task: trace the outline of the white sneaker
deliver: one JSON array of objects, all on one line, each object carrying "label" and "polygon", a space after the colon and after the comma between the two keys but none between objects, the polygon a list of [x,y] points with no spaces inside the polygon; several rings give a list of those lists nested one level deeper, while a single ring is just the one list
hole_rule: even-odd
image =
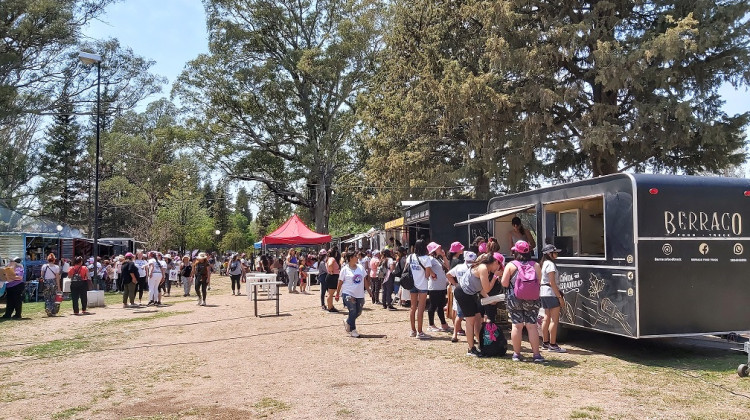
[{"label": "white sneaker", "polygon": [[203,303],[201,299],[198,299],[197,307],[198,306],[202,306],[202,302]]},{"label": "white sneaker", "polygon": [[345,330],[347,333],[351,333],[352,331],[350,327],[350,326],[346,320],[342,321],[344,322]]},{"label": "white sneaker", "polygon": [[351,330],[350,334],[352,338],[353,337],[356,338],[360,337],[360,335],[356,330],[355,328],[355,330]]},{"label": "white sneaker", "polygon": [[201,306],[206,306],[206,302],[204,299],[201,304]]}]

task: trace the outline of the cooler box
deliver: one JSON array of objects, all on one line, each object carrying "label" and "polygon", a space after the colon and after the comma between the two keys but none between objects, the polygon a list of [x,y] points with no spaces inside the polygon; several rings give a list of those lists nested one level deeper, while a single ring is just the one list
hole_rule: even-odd
[{"label": "cooler box", "polygon": [[104,300],[104,291],[100,290],[93,290],[91,291],[87,291],[87,306],[91,308],[92,307],[105,307]]}]

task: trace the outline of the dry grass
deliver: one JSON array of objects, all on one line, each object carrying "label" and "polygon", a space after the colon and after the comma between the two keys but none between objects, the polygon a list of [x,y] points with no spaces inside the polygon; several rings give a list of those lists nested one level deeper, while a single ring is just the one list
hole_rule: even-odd
[{"label": "dry grass", "polygon": [[[747,360],[745,355],[709,350],[694,350],[653,342],[634,341],[596,334],[576,334],[567,346],[568,354],[549,354],[545,365],[512,362],[509,358],[489,359],[465,358],[465,342],[451,344],[448,334],[436,334],[431,341],[408,339],[408,311],[389,312],[369,305],[358,321],[358,330],[368,338],[354,339],[343,334],[343,314],[328,314],[317,309],[318,295],[282,295],[281,307],[289,316],[260,318],[252,317],[252,303],[245,297],[231,297],[226,279],[218,279],[208,297],[213,307],[196,307],[193,301],[175,297],[174,306],[138,313],[113,306],[97,309],[96,316],[40,318],[3,324],[0,366],[0,417],[17,418],[156,419],[209,418],[410,418],[419,417],[454,418],[488,418],[481,401],[513,401],[534,400],[535,411],[526,413],[511,403],[494,406],[491,418],[556,418],[618,419],[623,418],[741,418],[750,410],[750,380],[736,377],[736,365]],[[28,395],[60,401],[56,404],[29,404]],[[262,312],[271,310],[273,302],[259,302]],[[79,393],[65,391],[74,386]]]}]

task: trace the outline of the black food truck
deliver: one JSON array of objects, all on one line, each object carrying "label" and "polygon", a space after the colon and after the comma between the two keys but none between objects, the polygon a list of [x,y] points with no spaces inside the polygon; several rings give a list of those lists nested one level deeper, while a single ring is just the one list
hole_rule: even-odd
[{"label": "black food truck", "polygon": [[465,227],[454,227],[455,223],[470,217],[483,214],[487,207],[487,200],[480,200],[465,199],[461,200],[428,200],[404,209],[404,222],[406,233],[406,239],[409,243],[403,243],[407,248],[414,245],[421,236],[428,242],[433,241],[440,244],[447,249],[448,245],[455,241],[459,241],[465,244],[471,243],[476,236],[486,235],[486,223],[482,223],[481,226],[471,225],[469,230]]},{"label": "black food truck", "polygon": [[566,299],[560,316],[563,324],[635,338],[716,334],[750,330],[750,179],[669,175],[615,174],[592,179],[494,198],[488,203],[488,214],[462,222],[466,225],[484,222],[499,240],[504,254],[510,253],[512,217],[519,217],[536,240],[536,256],[547,242],[562,250],[557,260],[558,284]]}]

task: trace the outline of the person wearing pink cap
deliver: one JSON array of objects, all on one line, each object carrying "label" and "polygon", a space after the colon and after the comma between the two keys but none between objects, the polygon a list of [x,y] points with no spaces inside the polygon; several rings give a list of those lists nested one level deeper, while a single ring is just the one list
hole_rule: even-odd
[{"label": "person wearing pink cap", "polygon": [[[451,257],[451,262],[454,256],[458,262],[458,260],[457,256],[461,255],[464,250],[464,246],[459,242],[457,241],[452,243],[449,249],[449,257]],[[455,267],[453,266],[453,264],[451,268]]]},{"label": "person wearing pink cap", "polygon": [[[446,273],[450,268],[448,259],[441,245],[431,241],[427,246],[427,251],[432,258],[431,265],[433,276],[428,279],[428,296],[429,300],[428,315],[428,331],[435,332],[452,332],[445,319],[444,308],[447,302],[447,290],[448,282],[446,277]],[[435,327],[434,320],[436,311],[441,322],[441,328]]]},{"label": "person wearing pink cap", "polygon": [[[464,276],[470,269],[471,264],[475,262],[477,255],[471,251],[464,251],[461,259],[456,259],[461,262],[452,267],[446,275],[446,277],[453,290],[454,326],[453,336],[450,342],[457,343],[459,335],[465,335],[465,331],[461,330],[461,325],[464,318],[464,315],[461,308],[458,303],[455,294],[456,287],[459,287],[458,279]],[[476,337],[477,341],[480,337]]]},{"label": "person wearing pink cap", "polygon": [[[527,329],[529,339],[532,349],[534,362],[544,362],[544,358],[540,355],[539,340],[537,328],[537,318],[541,303],[539,298],[540,280],[542,276],[540,265],[531,259],[531,245],[525,241],[517,241],[511,249],[515,259],[512,263],[507,265],[503,273],[501,282],[503,286],[509,288],[506,300],[507,309],[512,322],[511,339],[514,352],[512,358],[513,362],[523,360],[520,354],[523,328]],[[518,284],[519,294],[522,286],[524,291],[532,292],[534,287],[536,288],[536,299],[517,297],[515,288]],[[529,281],[535,276],[536,276],[536,283]]]},{"label": "person wearing pink cap", "polygon": [[[493,252],[492,255],[500,264],[500,268],[495,275],[497,280],[487,295],[493,296],[503,294],[504,288],[499,280],[502,275],[505,265],[505,258],[500,252]],[[482,306],[485,320],[483,321],[488,322],[496,323],[497,309],[497,302]]]}]

